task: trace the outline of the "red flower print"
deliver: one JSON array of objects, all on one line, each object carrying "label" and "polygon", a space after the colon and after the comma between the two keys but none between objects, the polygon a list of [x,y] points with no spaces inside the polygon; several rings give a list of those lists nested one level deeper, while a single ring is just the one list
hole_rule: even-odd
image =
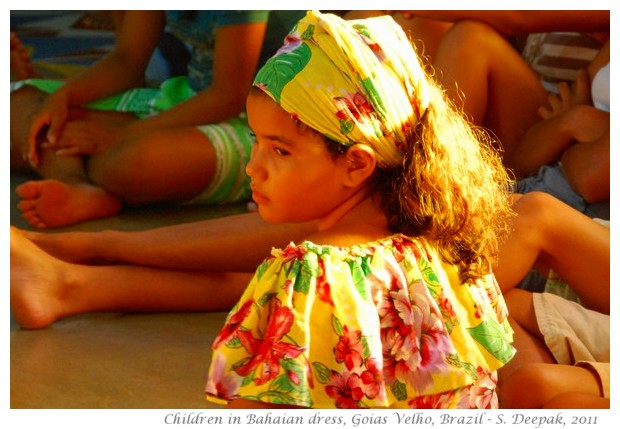
[{"label": "red flower print", "polygon": [[372,113],[374,112],[374,108],[361,93],[357,92],[349,98],[341,97],[335,97],[334,99],[335,105],[341,109],[336,112],[337,119],[352,119],[356,122],[359,122],[360,118],[364,116],[368,117]]},{"label": "red flower print", "polygon": [[380,395],[385,397],[385,392],[383,386],[383,380],[382,369],[375,359],[368,359],[366,362],[366,371],[362,372],[361,377],[364,393],[368,398],[372,399]]},{"label": "red flower print", "polygon": [[487,409],[494,409],[498,408],[498,399],[496,391],[497,379],[497,374],[494,372],[483,371],[482,368],[478,367],[476,372],[478,378],[472,387],[470,387],[470,408]]},{"label": "red flower print", "polygon": [[289,371],[288,370],[287,375],[289,379],[293,384],[298,385],[300,384],[300,379],[298,375],[293,371]]},{"label": "red flower print", "polygon": [[334,305],[332,300],[331,293],[331,288],[330,284],[327,279],[325,271],[325,263],[322,258],[318,258],[318,265],[321,273],[317,276],[316,285],[316,290],[318,298],[322,301],[332,306]]},{"label": "red flower print", "polygon": [[350,371],[354,368],[362,365],[363,361],[363,345],[361,342],[361,331],[357,330],[353,331],[350,334],[348,327],[344,325],[342,337],[341,335],[335,349],[335,358],[336,362],[345,362],[346,368]]},{"label": "red flower print", "polygon": [[331,371],[330,381],[326,388],[326,392],[328,396],[336,400],[336,407],[340,409],[352,409],[359,408],[358,402],[364,397],[361,378],[356,374],[339,374],[333,371]]},{"label": "red flower print", "polygon": [[254,304],[254,300],[248,300],[242,305],[238,311],[230,316],[226,322],[223,328],[218,335],[214,341],[213,348],[217,348],[226,342],[233,338],[240,325],[250,312],[253,304]]},{"label": "red flower print", "polygon": [[447,333],[444,328],[439,312],[428,295],[426,284],[420,281],[407,286],[394,269],[389,293],[379,305],[379,314],[381,322],[381,335],[383,346],[385,352],[383,373],[388,383],[398,380],[408,385],[412,385],[418,390],[422,390],[432,382],[431,373],[446,370],[445,355],[451,352],[451,346]]},{"label": "red flower print", "polygon": [[285,37],[283,45],[280,47],[276,53],[276,55],[279,55],[294,51],[300,44],[301,46],[302,41],[301,39],[293,35],[290,34]]},{"label": "red flower print", "polygon": [[304,248],[301,246],[288,245],[282,252],[282,257],[284,260],[284,262],[288,262],[296,260],[303,260],[306,252]]},{"label": "red flower print", "polygon": [[453,402],[453,398],[456,394],[455,391],[450,391],[448,392],[441,393],[430,395],[420,396],[415,398],[408,402],[409,407],[415,409],[444,409],[451,408],[450,403]]},{"label": "red flower print", "polygon": [[226,364],[226,360],[221,354],[215,355],[213,367],[206,387],[206,393],[226,400],[230,400],[235,398],[242,379],[234,373],[227,371]]},{"label": "red flower print", "polygon": [[445,295],[441,295],[438,299],[440,307],[443,308],[443,312],[448,316],[452,317],[456,317],[456,313],[453,308],[452,303]]},{"label": "red flower print", "polygon": [[253,381],[260,385],[276,377],[280,371],[280,361],[284,359],[295,358],[305,349],[280,340],[289,332],[293,322],[292,310],[288,307],[282,307],[279,299],[275,298],[270,301],[267,325],[262,339],[253,337],[250,331],[240,331],[236,334],[242,345],[251,356],[249,360],[235,369],[239,375],[246,376],[257,369],[257,376]]}]

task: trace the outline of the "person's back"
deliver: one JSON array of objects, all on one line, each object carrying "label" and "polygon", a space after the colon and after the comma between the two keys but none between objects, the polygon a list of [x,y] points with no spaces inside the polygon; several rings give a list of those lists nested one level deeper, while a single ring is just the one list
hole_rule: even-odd
[{"label": "person's back", "polygon": [[259,70],[247,100],[248,121],[257,139],[246,169],[261,219],[271,223],[316,222],[317,230],[303,241],[277,249],[261,264],[214,343],[212,363],[206,392],[208,399],[237,408],[288,406],[330,408],[403,407],[445,407],[458,408],[497,407],[495,371],[512,358],[511,330],[499,288],[490,270],[489,257],[500,230],[510,216],[506,173],[499,158],[483,142],[486,134],[478,132],[443,99],[443,93],[427,76],[406,35],[390,16],[349,22],[333,15],[311,11],[299,22],[276,55]]}]

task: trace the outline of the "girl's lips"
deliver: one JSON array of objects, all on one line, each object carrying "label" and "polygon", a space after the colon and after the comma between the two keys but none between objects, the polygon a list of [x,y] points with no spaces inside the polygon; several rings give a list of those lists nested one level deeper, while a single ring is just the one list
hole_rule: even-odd
[{"label": "girl's lips", "polygon": [[253,190],[252,194],[252,198],[255,203],[259,204],[268,202],[268,198],[263,195],[255,190]]}]

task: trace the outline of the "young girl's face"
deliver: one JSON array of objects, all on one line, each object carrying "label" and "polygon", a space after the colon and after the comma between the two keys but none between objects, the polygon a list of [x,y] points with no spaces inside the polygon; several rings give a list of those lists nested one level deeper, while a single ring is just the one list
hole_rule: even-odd
[{"label": "young girl's face", "polygon": [[290,115],[266,95],[252,92],[247,99],[247,111],[249,124],[256,137],[250,160],[245,169],[251,179],[252,197],[257,204],[260,215],[266,222],[303,222],[320,219],[328,215],[348,197],[351,191],[343,184],[344,164],[344,156],[335,158],[328,151],[321,135],[304,128],[294,121]]}]

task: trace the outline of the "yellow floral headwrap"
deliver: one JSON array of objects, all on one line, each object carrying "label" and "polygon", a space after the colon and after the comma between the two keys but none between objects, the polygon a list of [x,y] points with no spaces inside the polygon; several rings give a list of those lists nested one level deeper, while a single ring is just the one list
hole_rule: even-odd
[{"label": "yellow floral headwrap", "polygon": [[284,46],[259,71],[254,82],[286,111],[307,125],[331,139],[345,145],[364,143],[374,148],[380,166],[398,166],[402,161],[401,149],[409,140],[414,128],[428,105],[428,90],[426,78],[413,47],[400,26],[389,16],[347,21],[331,14],[309,11],[286,38]]}]

